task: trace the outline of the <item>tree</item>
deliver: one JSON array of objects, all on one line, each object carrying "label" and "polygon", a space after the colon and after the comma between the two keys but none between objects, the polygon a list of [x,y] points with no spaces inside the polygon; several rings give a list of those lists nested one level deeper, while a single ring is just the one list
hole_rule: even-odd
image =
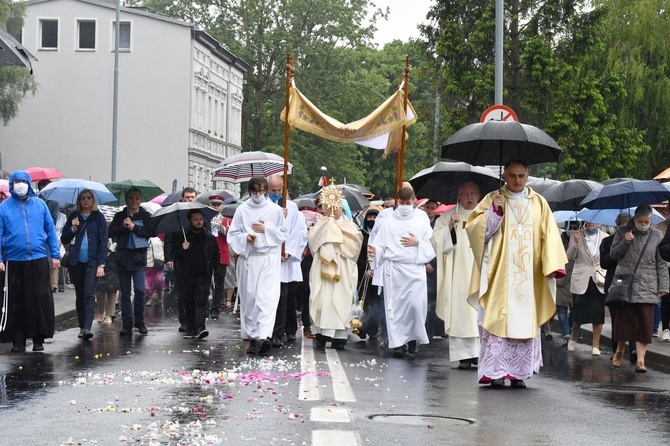
[{"label": "tree", "polygon": [[[598,180],[613,176],[628,176],[637,172],[636,162],[649,148],[642,140],[643,133],[637,127],[619,119],[616,101],[626,95],[620,76],[602,70],[601,59],[606,47],[601,37],[607,11],[602,8],[587,8],[585,2],[576,0],[512,1],[507,2],[505,40],[504,96],[506,103],[515,109],[521,121],[542,127],[559,142],[564,151],[560,164],[545,167],[544,171],[561,178],[580,177]],[[493,86],[494,4],[487,1],[452,0],[437,3],[429,13],[432,23],[422,28],[428,54],[433,56],[433,67],[442,85],[443,96],[441,113],[447,135],[466,124],[476,122],[482,111],[493,103]]]},{"label": "tree", "polygon": [[[28,70],[24,67],[4,66],[0,68],[0,118],[5,126],[13,118],[17,115],[20,104],[28,93],[34,94],[37,89],[37,84]],[[20,31],[23,25],[23,18],[25,11],[25,3],[8,0],[0,0],[0,27],[13,35],[17,35]]]}]

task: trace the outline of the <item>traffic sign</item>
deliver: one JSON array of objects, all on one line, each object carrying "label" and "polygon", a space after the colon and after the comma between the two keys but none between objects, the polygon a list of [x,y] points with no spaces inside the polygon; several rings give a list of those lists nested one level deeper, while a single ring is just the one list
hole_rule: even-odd
[{"label": "traffic sign", "polygon": [[494,105],[485,110],[481,117],[479,121],[483,123],[490,120],[507,121],[514,121],[519,122],[518,118],[515,112],[511,108],[504,105]]}]

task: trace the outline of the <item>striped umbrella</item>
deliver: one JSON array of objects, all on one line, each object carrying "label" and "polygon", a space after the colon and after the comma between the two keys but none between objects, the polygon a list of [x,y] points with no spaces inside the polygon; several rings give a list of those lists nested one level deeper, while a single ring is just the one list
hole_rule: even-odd
[{"label": "striped umbrella", "polygon": [[[269,177],[270,175],[283,173],[284,163],[284,159],[280,156],[270,153],[258,151],[247,152],[232,156],[223,161],[214,168],[214,179],[217,180],[238,183],[249,181],[252,177],[257,176]],[[290,162],[288,165],[288,174],[292,173],[293,166]]]}]

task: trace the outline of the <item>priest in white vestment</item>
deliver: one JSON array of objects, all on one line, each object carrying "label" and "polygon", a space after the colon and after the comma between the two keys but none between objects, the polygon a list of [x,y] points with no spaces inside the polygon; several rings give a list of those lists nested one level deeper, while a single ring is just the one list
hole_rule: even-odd
[{"label": "priest in white vestment", "polygon": [[545,199],[526,186],[529,171],[522,161],[512,161],[505,166],[503,177],[506,184],[500,191],[495,191],[485,196],[469,217],[466,228],[475,259],[470,285],[469,302],[480,311],[481,336],[478,374],[480,383],[498,387],[504,386],[504,380],[508,379],[512,387],[525,388],[524,380],[539,372],[542,361],[540,327],[554,316],[556,311],[555,298],[555,278],[565,274],[564,267],[567,261],[556,222]]},{"label": "priest in white vestment", "polygon": [[266,196],[268,184],[264,177],[253,177],[248,184],[250,198],[237,209],[234,216],[227,235],[227,241],[231,249],[238,254],[236,269],[236,277],[240,304],[241,338],[251,340],[247,352],[265,354],[271,347],[271,339],[280,295],[281,245],[287,238],[284,215],[281,207],[269,200]]},{"label": "priest in white vestment", "polygon": [[418,351],[418,344],[430,343],[425,328],[427,309],[426,265],[436,256],[430,241],[432,230],[426,213],[413,207],[415,196],[412,188],[402,188],[398,193],[399,206],[380,228],[374,239],[374,245],[368,244],[368,252],[374,259],[375,275],[380,274],[383,280],[385,312],[388,338],[388,348],[394,349],[394,357],[404,357],[406,352],[414,356]]},{"label": "priest in white vestment", "polygon": [[459,361],[459,369],[467,369],[476,365],[479,354],[479,331],[477,321],[477,311],[467,301],[471,275],[474,259],[465,228],[465,224],[481,197],[479,187],[473,182],[464,182],[459,187],[456,207],[446,212],[436,220],[431,241],[437,256],[437,294],[436,315],[444,321],[445,333],[449,335],[449,361]]},{"label": "priest in white vestment", "polygon": [[309,309],[312,322],[312,332],[316,338],[317,347],[324,348],[329,341],[333,348],[340,349],[345,346],[352,316],[352,308],[354,304],[358,276],[357,261],[363,238],[353,222],[344,217],[342,207],[343,193],[335,185],[322,188],[320,200],[327,217],[318,221],[308,233],[308,243],[313,256],[313,261],[310,273],[310,292]]}]

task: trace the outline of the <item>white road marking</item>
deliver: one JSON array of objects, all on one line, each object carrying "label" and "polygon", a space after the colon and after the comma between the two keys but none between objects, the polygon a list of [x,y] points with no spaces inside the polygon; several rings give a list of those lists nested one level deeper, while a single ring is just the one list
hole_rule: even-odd
[{"label": "white road marking", "polygon": [[350,446],[360,445],[357,433],[352,431],[328,430],[316,430],[312,432],[312,446],[341,446],[345,445]]},{"label": "white road marking", "polygon": [[298,396],[299,400],[315,401],[322,399],[321,389],[320,389],[316,372],[316,363],[314,353],[313,344],[310,339],[303,338],[301,350],[301,371],[305,374],[301,377]]},{"label": "white road marking", "polygon": [[327,422],[346,423],[351,422],[348,410],[344,408],[334,407],[312,407],[310,414],[310,420],[317,422]]},{"label": "white road marking", "polygon": [[330,369],[333,387],[334,397],[335,401],[340,401],[351,402],[356,401],[352,389],[345,372],[344,368],[343,368],[336,350],[332,349],[326,349],[326,355],[329,369]]}]

